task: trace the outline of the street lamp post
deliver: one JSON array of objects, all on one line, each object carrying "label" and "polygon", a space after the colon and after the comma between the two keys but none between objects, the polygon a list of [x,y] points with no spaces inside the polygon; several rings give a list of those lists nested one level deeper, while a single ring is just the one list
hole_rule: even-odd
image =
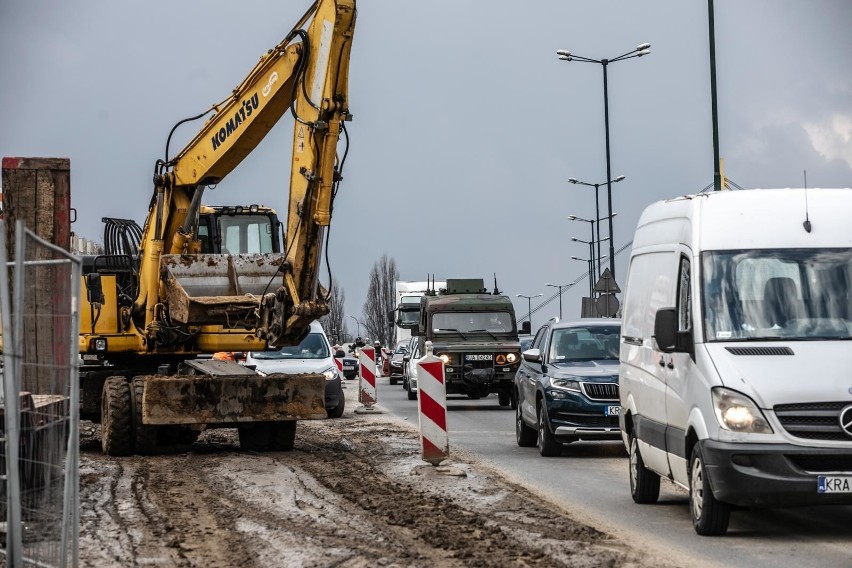
[{"label": "street lamp post", "polygon": [[[575,178],[569,178],[568,182],[575,184],[591,187],[594,187],[595,191],[596,217],[600,219],[599,202],[599,195],[598,188],[608,182],[594,183],[590,183],[578,180]],[[596,235],[597,241],[597,256],[599,259],[601,255],[600,246],[601,237],[600,234],[600,224],[598,223]],[[620,175],[610,182],[615,183],[625,180],[626,179],[624,175]],[[610,224],[610,238],[612,235],[612,228]],[[598,266],[598,273],[601,273],[600,269]],[[612,213],[611,208],[610,209],[610,213]]]},{"label": "street lamp post", "polygon": [[562,288],[569,288],[578,282],[574,281],[563,285],[547,283],[546,282],[545,286],[559,288],[559,315],[560,321],[563,317],[562,304]]},{"label": "street lamp post", "polygon": [[360,321],[356,318],[354,316],[348,315],[345,317],[350,318],[357,322],[356,323],[358,327],[357,328],[358,332],[357,333],[357,337],[359,337],[361,336],[360,329]]},{"label": "street lamp post", "polygon": [[[589,266],[589,270],[590,276],[592,272],[593,268],[592,269],[593,262],[592,258],[587,259],[575,256],[571,256],[571,259],[586,262]],[[590,291],[589,297],[592,298],[594,294],[594,282],[591,277],[590,277],[589,282]],[[605,256],[600,259],[601,261],[607,258],[607,256]]]},{"label": "street lamp post", "polygon": [[516,294],[516,297],[528,299],[528,319],[530,322],[530,330],[532,333],[531,312],[531,299],[534,298],[540,297],[544,294],[540,293],[535,295],[530,296],[521,294]]},{"label": "street lamp post", "polygon": [[[590,223],[591,235],[591,239],[594,244],[595,241],[595,224],[597,223],[599,228],[600,221],[610,219],[611,224],[611,218],[618,214],[614,213],[606,217],[595,220],[586,219],[575,215],[569,215],[567,220],[587,222]],[[612,240],[611,235],[608,237],[603,239],[599,239],[598,244],[598,253],[597,258],[598,270],[598,274],[594,274],[594,262],[592,266],[592,271],[589,275],[590,279],[598,280],[600,276],[600,262],[604,257],[600,257],[600,250],[599,241],[609,239],[611,244]],[[590,254],[590,258],[595,258],[594,253]]]},{"label": "street lamp post", "polygon": [[614,258],[615,254],[614,249],[612,219],[612,198],[611,187],[612,181],[610,151],[608,105],[608,95],[607,68],[610,63],[616,62],[632,58],[641,57],[650,53],[651,43],[642,43],[632,50],[613,59],[594,59],[577,55],[565,50],[560,50],[556,52],[560,60],[568,62],[573,61],[602,64],[603,74],[603,80],[605,119],[605,132],[607,179],[608,207],[610,215],[609,223],[610,245],[610,272],[615,278]]}]

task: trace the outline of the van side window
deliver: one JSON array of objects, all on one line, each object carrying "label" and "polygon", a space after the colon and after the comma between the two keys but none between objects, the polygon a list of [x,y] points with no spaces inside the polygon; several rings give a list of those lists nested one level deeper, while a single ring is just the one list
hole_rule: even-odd
[{"label": "van side window", "polygon": [[685,332],[691,330],[691,307],[690,272],[690,261],[685,257],[681,257],[680,270],[678,282],[678,297],[677,301],[678,319],[678,331]]}]

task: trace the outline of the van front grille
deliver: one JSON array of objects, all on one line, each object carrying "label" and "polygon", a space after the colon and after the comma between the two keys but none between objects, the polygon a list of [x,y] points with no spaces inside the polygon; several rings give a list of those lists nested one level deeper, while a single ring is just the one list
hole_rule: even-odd
[{"label": "van front grille", "polygon": [[803,403],[778,405],[774,407],[775,414],[786,431],[792,436],[805,439],[831,441],[852,441],[852,437],[841,428],[839,420],[840,411],[851,403],[842,401],[837,402]]},{"label": "van front grille", "polygon": [[786,456],[789,461],[802,470],[809,473],[826,473],[835,472],[852,473],[852,455],[821,455],[793,454]]}]

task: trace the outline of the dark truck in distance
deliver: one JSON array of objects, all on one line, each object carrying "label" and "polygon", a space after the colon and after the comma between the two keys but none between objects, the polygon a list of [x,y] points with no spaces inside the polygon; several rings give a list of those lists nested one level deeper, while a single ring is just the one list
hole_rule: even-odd
[{"label": "dark truck in distance", "polygon": [[420,322],[416,331],[419,336],[420,352],[425,352],[425,341],[432,341],[434,354],[444,361],[447,394],[463,394],[475,400],[496,392],[500,406],[510,406],[514,376],[521,358],[514,308],[510,298],[500,294],[495,285],[494,293],[488,293],[482,279],[448,279],[445,290],[431,291],[421,298]]}]

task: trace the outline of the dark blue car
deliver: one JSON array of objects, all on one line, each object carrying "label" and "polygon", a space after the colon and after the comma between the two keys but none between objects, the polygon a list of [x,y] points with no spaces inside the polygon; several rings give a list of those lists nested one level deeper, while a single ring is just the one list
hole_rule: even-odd
[{"label": "dark blue car", "polygon": [[542,456],[557,456],[561,454],[563,444],[579,440],[620,440],[618,375],[620,330],[620,320],[606,319],[587,319],[576,322],[550,322],[538,330],[529,349],[523,352],[522,362],[515,376],[516,422],[516,437],[519,446],[537,446]]}]

